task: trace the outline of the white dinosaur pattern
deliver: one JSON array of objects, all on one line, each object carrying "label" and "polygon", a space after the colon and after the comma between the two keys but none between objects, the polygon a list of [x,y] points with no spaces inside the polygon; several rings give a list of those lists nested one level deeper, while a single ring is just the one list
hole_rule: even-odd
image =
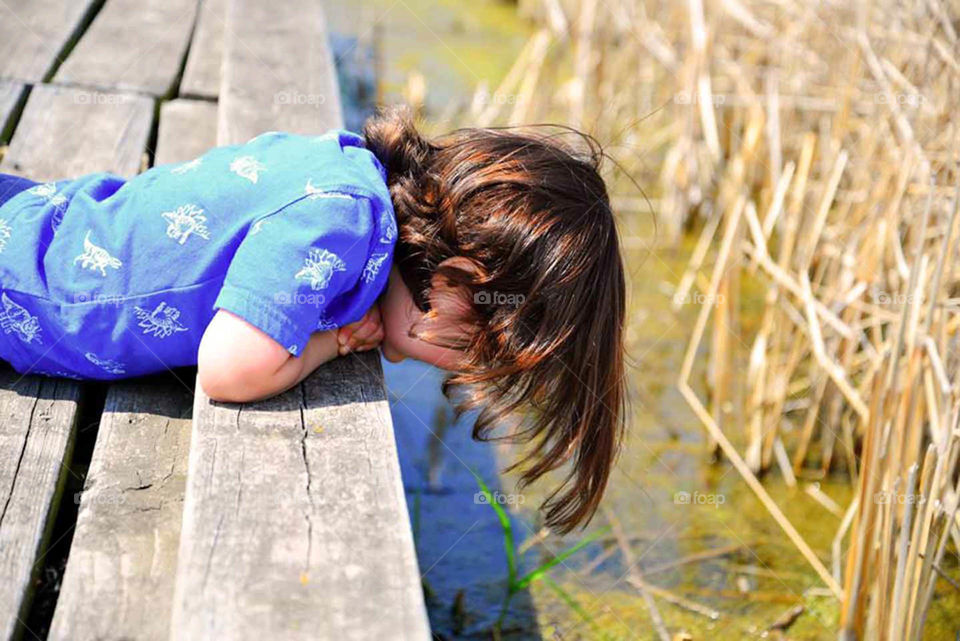
[{"label": "white dinosaur pattern", "polygon": [[110,374],[120,375],[125,373],[125,366],[121,363],[117,361],[109,359],[102,359],[92,352],[86,352],[85,357],[88,361],[99,367]]},{"label": "white dinosaur pattern", "polygon": [[39,196],[58,208],[67,202],[66,196],[57,193],[57,187],[55,183],[41,183],[29,189],[28,192],[29,193]]},{"label": "white dinosaur pattern", "polygon": [[346,270],[346,265],[337,255],[325,249],[311,248],[302,268],[293,276],[297,280],[305,280],[309,282],[312,290],[324,289],[328,287],[334,272]]},{"label": "white dinosaur pattern", "polygon": [[32,315],[23,307],[12,301],[5,292],[0,295],[0,302],[3,308],[0,312],[0,327],[6,334],[15,333],[20,340],[26,343],[36,343],[42,345],[41,331],[37,317]]},{"label": "white dinosaur pattern", "polygon": [[374,253],[368,260],[362,272],[361,278],[364,282],[369,283],[373,282],[376,278],[380,271],[384,262],[388,255],[387,253]]},{"label": "white dinosaur pattern", "polygon": [[168,223],[166,234],[169,238],[177,240],[182,246],[192,234],[209,241],[210,235],[206,223],[207,218],[203,214],[204,210],[192,204],[185,204],[170,212],[162,212],[162,216]]},{"label": "white dinosaur pattern", "polygon": [[397,229],[395,220],[389,211],[386,210],[381,213],[380,222],[380,226],[383,232],[383,236],[380,238],[380,242],[384,244],[389,244],[393,243],[397,235]]},{"label": "white dinosaur pattern", "polygon": [[247,155],[235,158],[230,165],[231,171],[255,184],[258,182],[259,172],[266,171],[266,166],[255,159],[253,156]]},{"label": "white dinosaur pattern", "polygon": [[12,229],[5,218],[0,218],[0,253],[2,253],[6,247],[8,241],[11,237],[12,233]]},{"label": "white dinosaur pattern", "polygon": [[102,276],[106,276],[106,267],[118,269],[122,266],[122,262],[118,259],[112,256],[103,248],[96,245],[90,241],[91,232],[88,230],[83,240],[84,251],[76,257],[73,261],[75,265],[79,260],[82,268],[100,272]]},{"label": "white dinosaur pattern", "polygon": [[64,213],[64,208],[58,208],[54,213],[51,218],[50,223],[51,231],[55,233],[62,222]]},{"label": "white dinosaur pattern", "polygon": [[321,331],[327,331],[337,329],[338,325],[334,322],[328,319],[322,312],[317,325],[317,329]]},{"label": "white dinosaur pattern", "polygon": [[161,302],[151,311],[135,305],[135,315],[139,320],[138,326],[142,328],[145,335],[152,335],[158,338],[166,338],[176,332],[187,331],[188,328],[179,323],[180,309],[167,305],[165,302]]},{"label": "white dinosaur pattern", "polygon": [[249,235],[255,235],[261,232],[263,227],[267,221],[266,219],[261,219],[254,222],[249,231]]}]

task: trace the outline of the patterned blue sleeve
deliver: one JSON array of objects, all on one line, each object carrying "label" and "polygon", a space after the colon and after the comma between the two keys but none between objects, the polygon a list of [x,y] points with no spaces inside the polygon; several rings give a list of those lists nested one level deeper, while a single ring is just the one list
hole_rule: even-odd
[{"label": "patterned blue sleeve", "polygon": [[383,243],[382,218],[368,198],[338,192],[315,192],[255,221],[233,257],[214,308],[230,311],[263,331],[294,355],[300,354],[313,331],[333,329],[359,319],[376,300],[386,281],[392,256],[392,243]]}]

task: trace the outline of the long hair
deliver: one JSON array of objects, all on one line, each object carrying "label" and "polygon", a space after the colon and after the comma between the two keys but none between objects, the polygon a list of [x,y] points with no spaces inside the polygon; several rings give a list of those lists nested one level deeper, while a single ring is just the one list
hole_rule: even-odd
[{"label": "long hair", "polygon": [[[623,337],[625,306],[625,278],[616,227],[605,184],[598,171],[603,152],[592,138],[579,134],[587,150],[577,150],[565,143],[555,129],[462,129],[430,140],[419,133],[408,110],[394,107],[369,120],[364,128],[365,143],[385,167],[399,230],[394,262],[420,309],[428,312],[431,280],[436,273],[466,292],[470,304],[470,320],[477,330],[464,340],[464,367],[445,381],[444,393],[457,403],[458,411],[480,410],[472,434],[477,441],[498,438],[494,432],[516,416],[520,421],[507,438],[529,444],[524,456],[508,469],[520,469],[522,487],[559,468],[566,468],[563,480],[542,505],[548,526],[565,533],[588,521],[597,508],[623,438],[625,411]],[[478,267],[473,272],[439,265],[442,261],[455,256],[467,258]]]}]

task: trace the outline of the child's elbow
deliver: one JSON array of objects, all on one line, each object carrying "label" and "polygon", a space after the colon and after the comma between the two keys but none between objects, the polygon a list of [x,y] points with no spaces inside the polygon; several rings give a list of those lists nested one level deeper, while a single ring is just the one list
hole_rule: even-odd
[{"label": "child's elbow", "polygon": [[197,381],[202,390],[212,400],[220,402],[244,403],[259,400],[269,395],[271,388],[272,371],[277,368],[271,363],[267,363],[255,358],[238,358],[236,353],[229,354],[222,350],[201,349],[198,354],[198,370]]},{"label": "child's elbow", "polygon": [[198,371],[197,382],[207,396],[213,401],[224,402],[242,403],[255,400],[251,391],[251,383],[250,376],[241,369],[219,367],[213,364],[204,364],[201,360],[198,364]]},{"label": "child's elbow", "polygon": [[241,401],[234,401],[235,395],[235,390],[228,384],[218,377],[212,375],[209,371],[199,367],[197,380],[198,384],[209,399],[214,401],[223,402],[243,402]]},{"label": "child's elbow", "polygon": [[220,309],[202,336],[197,354],[198,384],[211,400],[223,402],[244,403],[263,399],[284,390],[290,384],[285,378],[291,368],[286,365],[291,356],[284,348],[247,322]]}]

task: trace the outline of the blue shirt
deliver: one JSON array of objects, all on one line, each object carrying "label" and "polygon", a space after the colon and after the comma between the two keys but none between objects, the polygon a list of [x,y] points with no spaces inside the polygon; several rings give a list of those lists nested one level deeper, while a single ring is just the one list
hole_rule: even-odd
[{"label": "blue shirt", "polygon": [[[158,166],[128,180],[106,173],[38,185],[11,198],[0,209],[0,355],[19,372],[93,379],[123,378],[196,363],[198,343],[217,309],[225,309],[248,321],[297,356],[313,332],[335,328],[360,319],[384,288],[389,272],[397,229],[383,167],[355,134],[333,130],[317,138],[270,132],[241,145],[217,148],[188,163]],[[243,345],[237,345],[238,359],[243,357]]]}]

